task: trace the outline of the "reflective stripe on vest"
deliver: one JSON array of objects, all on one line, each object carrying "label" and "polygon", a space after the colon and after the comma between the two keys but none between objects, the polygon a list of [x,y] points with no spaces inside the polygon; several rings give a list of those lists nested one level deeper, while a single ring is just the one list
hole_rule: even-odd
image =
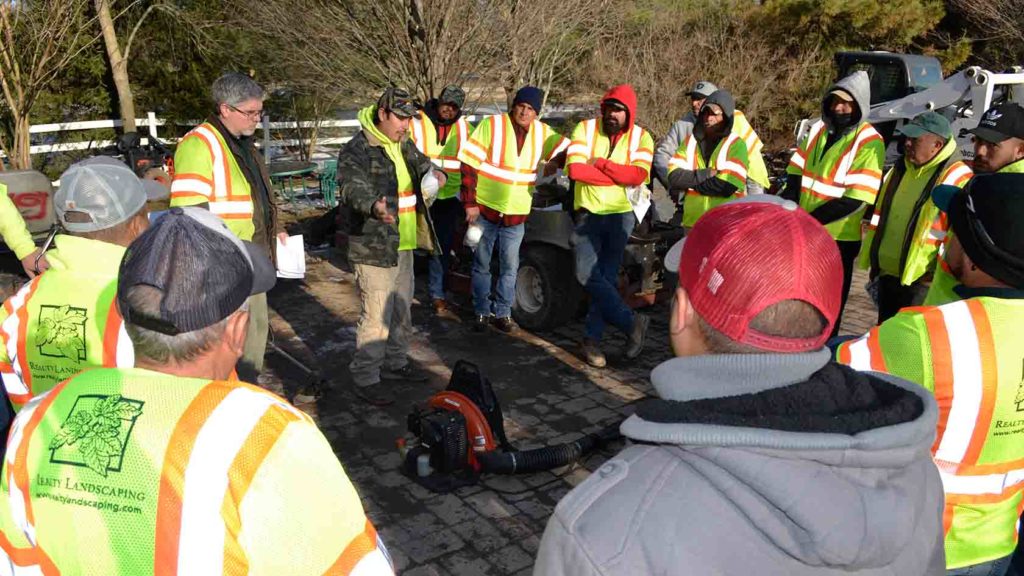
[{"label": "reflective stripe on vest", "polygon": [[205,123],[196,127],[183,138],[197,138],[204,143],[210,154],[212,169],[212,179],[196,174],[176,174],[171,186],[171,197],[202,196],[206,198],[211,212],[226,220],[252,220],[254,209],[252,199],[249,193],[237,193],[232,178],[230,162],[234,163],[233,155],[210,124]]},{"label": "reflective stripe on vest", "polygon": [[719,174],[734,177],[737,189],[731,196],[725,197],[705,196],[692,189],[685,191],[682,226],[693,226],[698,218],[709,210],[730,200],[747,195],[745,184],[747,176],[746,167],[729,157],[729,150],[737,143],[743,144],[741,138],[736,133],[730,133],[720,141],[710,163],[706,163],[700,153],[696,137],[692,134],[688,135],[683,145],[683,153],[676,152],[670,161],[668,170],[681,169],[693,171],[705,168],[715,168]]},{"label": "reflective stripe on vest", "polygon": [[[412,139],[417,149],[447,173],[454,174],[460,172],[461,164],[457,158],[458,152],[465,144],[469,136],[469,127],[466,118],[460,117],[452,126],[444,143],[438,143],[436,128],[425,112],[421,111],[420,116],[414,119],[411,124]],[[451,150],[453,154],[444,154],[452,137],[457,139],[457,147]]]}]

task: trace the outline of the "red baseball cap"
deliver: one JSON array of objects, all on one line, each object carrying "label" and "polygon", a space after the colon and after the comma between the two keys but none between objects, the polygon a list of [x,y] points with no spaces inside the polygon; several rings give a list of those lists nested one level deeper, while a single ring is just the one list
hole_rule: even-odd
[{"label": "red baseball cap", "polygon": [[[697,221],[685,239],[677,243],[666,256],[666,268],[679,274],[679,283],[687,292],[692,306],[708,324],[734,341],[768,351],[799,352],[820,349],[827,340],[840,312],[843,275],[841,260],[836,243],[823,226],[793,202],[769,195],[757,195],[733,201],[710,210]],[[768,307],[783,300],[802,300],[816,308],[828,322],[822,333],[812,338],[788,338],[761,333],[749,327],[751,320]]]}]

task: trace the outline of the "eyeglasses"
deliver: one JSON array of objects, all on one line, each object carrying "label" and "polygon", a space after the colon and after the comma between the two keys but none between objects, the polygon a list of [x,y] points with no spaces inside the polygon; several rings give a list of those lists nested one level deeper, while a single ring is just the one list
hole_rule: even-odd
[{"label": "eyeglasses", "polygon": [[262,109],[249,111],[242,110],[232,105],[225,103],[226,106],[238,113],[244,115],[248,119],[252,121],[259,121],[261,118],[263,110]]}]

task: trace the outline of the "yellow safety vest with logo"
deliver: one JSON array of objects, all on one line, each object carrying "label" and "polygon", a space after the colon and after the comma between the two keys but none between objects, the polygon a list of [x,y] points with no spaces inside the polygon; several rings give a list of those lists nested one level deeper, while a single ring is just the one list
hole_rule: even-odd
[{"label": "yellow safety vest with logo", "polygon": [[677,169],[694,171],[707,168],[716,169],[717,173],[714,177],[733,184],[738,189],[730,197],[717,197],[703,195],[692,189],[686,191],[683,206],[683,226],[692,227],[705,212],[730,200],[746,195],[746,185],[748,161],[747,146],[739,136],[734,132],[721,139],[711,155],[710,162],[704,159],[700,151],[697,139],[694,134],[688,135],[670,161],[668,167],[669,173]]},{"label": "yellow safety vest with logo", "polygon": [[174,159],[175,174],[171,185],[170,206],[186,206],[208,203],[210,211],[224,220],[228,228],[242,240],[252,240],[255,230],[253,219],[254,207],[249,184],[223,137],[213,124],[206,122],[196,127],[183,137],[177,146]]},{"label": "yellow safety vest with logo", "polygon": [[534,120],[527,134],[521,151],[519,151],[512,122],[507,114],[487,116],[476,127],[459,152],[458,160],[477,170],[476,202],[502,214],[515,215],[529,215],[532,205],[532,192],[537,176],[537,170],[541,161],[549,161],[568,147],[569,141],[540,120]]},{"label": "yellow safety vest with logo", "polygon": [[[811,128],[805,140],[800,143],[787,168],[788,174],[801,176],[800,206],[809,212],[829,201],[841,198],[852,198],[870,205],[874,204],[880,186],[885,152],[884,142],[881,137],[869,123],[863,122],[855,129],[849,131],[836,141],[826,151],[828,132],[823,121],[818,120]],[[861,220],[866,208],[862,207],[846,217],[830,223],[824,226],[837,241],[859,241],[861,237]]]},{"label": "yellow safety vest with logo", "polygon": [[389,558],[331,447],[309,417],[275,395],[249,384],[176,377],[141,369],[100,369],[84,372],[28,403],[13,422],[0,481],[0,561],[16,568],[15,573],[171,575],[227,574],[315,574],[392,575]]},{"label": "yellow safety vest with logo", "polygon": [[[960,299],[954,290],[959,283],[944,257],[948,245],[953,235],[950,231],[937,253],[937,261],[931,284],[924,300],[924,305],[933,306],[938,306]],[[1000,169],[996,173],[1005,173],[1020,174],[1024,173],[1024,160],[1019,160]]]},{"label": "yellow safety vest with logo", "polygon": [[0,183],[0,236],[8,247],[15,253],[16,257],[20,260],[26,257],[34,251],[36,247],[24,220],[13,201],[8,194],[8,190],[6,184]]},{"label": "yellow safety vest with logo", "polygon": [[118,270],[125,248],[114,244],[66,235],[57,235],[54,240],[56,248],[46,253],[51,268],[28,283],[4,303],[0,315],[0,376],[14,409],[18,410],[33,397],[47,391],[73,375],[91,367],[130,367],[134,365],[134,351],[115,303]]},{"label": "yellow safety vest with logo", "polygon": [[[948,217],[930,200],[931,188],[927,191],[921,190],[931,179],[934,172],[955,151],[956,141],[951,139],[935,159],[920,168],[915,167],[905,160],[905,171],[896,189],[891,194],[917,199],[923,194],[927,195],[915,219],[902,229],[887,228],[879,252],[885,252],[891,257],[885,258],[879,256],[880,272],[900,279],[902,285],[909,286],[926,274],[935,262],[935,257],[948,232]],[[883,209],[895,168],[886,174],[870,221],[865,225],[863,243],[859,258],[860,268],[870,269],[876,231],[887,214],[883,214]],[[959,160],[949,164],[935,180],[934,186],[946,185],[962,188],[974,174],[968,165]],[[900,258],[907,234],[910,234],[909,247],[902,270],[892,257]]]},{"label": "yellow safety vest with logo", "polygon": [[734,114],[732,131],[740,137],[747,146],[749,160],[747,177],[761,186],[766,190],[770,187],[767,168],[762,155],[763,143],[743,112],[737,110]]},{"label": "yellow safety vest with logo", "polygon": [[[649,175],[653,158],[653,139],[647,131],[634,123],[626,134],[620,136],[614,149],[610,149],[610,138],[601,131],[599,119],[594,118],[580,122],[573,130],[571,142],[567,150],[567,164],[584,163],[593,158],[604,158],[618,164],[639,167],[646,171]],[[576,182],[574,186],[575,192],[574,209],[578,210],[582,208],[594,214],[617,214],[631,211],[632,207],[626,193],[626,186],[610,185],[605,186]]]},{"label": "yellow safety vest with logo", "polygon": [[436,127],[425,112],[421,111],[418,117],[414,118],[411,123],[411,131],[412,139],[418,150],[433,161],[446,174],[447,178],[445,185],[438,191],[437,200],[443,200],[455,197],[459,193],[461,181],[461,163],[458,159],[459,152],[470,134],[470,126],[465,117],[460,117],[451,127],[444,142],[438,143]]},{"label": "yellow safety vest with logo", "polygon": [[945,491],[944,527],[947,568],[951,569],[985,562],[1011,554],[1017,543],[1017,521],[1024,506],[1024,342],[1019,329],[1024,323],[1024,300],[982,296],[935,307],[908,307],[858,340],[843,343],[838,350],[839,361],[859,370],[886,372],[917,383],[934,392],[939,408],[938,435],[932,449]]}]

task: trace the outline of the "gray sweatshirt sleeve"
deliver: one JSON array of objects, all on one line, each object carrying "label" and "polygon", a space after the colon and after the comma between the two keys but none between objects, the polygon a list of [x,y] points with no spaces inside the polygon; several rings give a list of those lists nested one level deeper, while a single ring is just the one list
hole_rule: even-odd
[{"label": "gray sweatshirt sleeve", "polygon": [[588,556],[581,548],[575,537],[566,530],[557,512],[550,518],[543,536],[533,570],[533,576],[600,576],[604,573],[596,567]]},{"label": "gray sweatshirt sleeve", "polygon": [[692,130],[692,124],[681,119],[673,124],[664,138],[660,140],[655,150],[654,158],[652,168],[655,176],[662,184],[666,189],[669,187],[667,178],[668,172],[668,164],[680,145]]}]

